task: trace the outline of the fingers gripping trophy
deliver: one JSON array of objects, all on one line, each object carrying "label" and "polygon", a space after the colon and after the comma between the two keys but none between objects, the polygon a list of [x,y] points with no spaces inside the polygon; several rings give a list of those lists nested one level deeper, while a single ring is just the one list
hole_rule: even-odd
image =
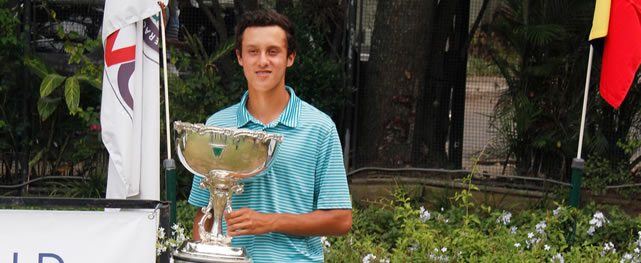
[{"label": "fingers gripping trophy", "polygon": [[[186,241],[173,255],[174,262],[251,262],[244,249],[231,246],[231,238],[224,234],[222,230],[223,215],[225,211],[231,212],[231,200],[232,194],[242,194],[243,186],[238,180],[255,176],[269,167],[273,160],[282,141],[282,136],[259,131],[253,131],[241,129],[222,128],[176,121],[174,125],[176,136],[177,153],[182,164],[192,173],[202,178],[200,187],[209,189],[210,194],[209,203],[202,211],[204,215],[197,225],[201,241]],[[207,231],[206,221],[213,217],[211,231]]]}]

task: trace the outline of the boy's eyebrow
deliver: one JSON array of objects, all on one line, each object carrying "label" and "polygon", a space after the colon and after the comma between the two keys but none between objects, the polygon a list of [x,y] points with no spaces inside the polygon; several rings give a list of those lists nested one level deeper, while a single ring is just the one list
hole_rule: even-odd
[{"label": "boy's eyebrow", "polygon": [[[265,48],[267,49],[283,49],[285,48],[277,45],[270,45]],[[255,45],[249,44],[244,47],[245,48],[258,48],[258,45]]]}]

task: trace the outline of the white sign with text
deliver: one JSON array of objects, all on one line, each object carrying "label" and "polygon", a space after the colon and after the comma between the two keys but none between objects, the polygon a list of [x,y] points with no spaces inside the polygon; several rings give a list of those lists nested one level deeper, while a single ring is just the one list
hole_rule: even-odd
[{"label": "white sign with text", "polygon": [[151,210],[123,211],[67,211],[35,210],[0,210],[0,262],[21,263],[97,263],[156,262],[155,247],[158,223],[158,215]]}]

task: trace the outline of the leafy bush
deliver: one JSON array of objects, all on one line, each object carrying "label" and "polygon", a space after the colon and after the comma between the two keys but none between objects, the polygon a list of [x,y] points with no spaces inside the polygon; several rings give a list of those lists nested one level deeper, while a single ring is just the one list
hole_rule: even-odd
[{"label": "leafy bush", "polygon": [[189,239],[192,235],[191,231],[193,222],[198,208],[191,205],[185,200],[180,200],[182,201],[177,201],[177,221],[176,223],[188,231],[186,231],[186,235]]},{"label": "leafy bush", "polygon": [[481,206],[467,211],[465,202],[457,201],[451,208],[434,210],[418,207],[402,192],[396,191],[395,200],[382,202],[386,206],[354,208],[353,230],[346,236],[328,238],[326,245],[326,262],[522,262],[541,262],[545,261],[558,262],[638,262],[641,258],[641,218],[630,217],[616,207],[603,207],[591,204],[580,210],[560,205],[555,210],[526,210],[513,214],[509,212]]},{"label": "leafy bush", "polygon": [[[607,190],[606,186],[615,185],[633,184],[639,181],[639,174],[632,169],[633,165],[626,159],[616,161],[606,158],[601,154],[592,154],[586,162],[585,171],[585,186],[591,190],[594,194],[606,194]],[[634,152],[638,149],[641,141],[637,140],[632,140],[626,142],[618,141],[617,145],[626,155],[633,156]],[[620,194],[627,197],[633,196],[639,193],[639,189],[635,187],[621,188],[615,189],[616,193]]]}]

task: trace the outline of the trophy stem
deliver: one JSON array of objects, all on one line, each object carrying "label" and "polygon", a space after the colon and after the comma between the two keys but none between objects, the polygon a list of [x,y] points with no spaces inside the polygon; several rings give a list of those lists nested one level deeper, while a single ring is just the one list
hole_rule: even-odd
[{"label": "trophy stem", "polygon": [[222,239],[224,236],[222,229],[222,224],[223,216],[225,211],[229,205],[231,197],[228,189],[215,188],[209,190],[212,191],[211,197],[211,201],[213,205],[213,223],[211,235],[213,239]]},{"label": "trophy stem", "polygon": [[[223,233],[222,222],[225,211],[231,211],[231,199],[232,193],[242,191],[242,186],[239,186],[236,178],[229,176],[230,172],[215,170],[210,172],[208,176],[201,181],[201,187],[205,187],[209,189],[210,193],[210,198],[208,206],[203,209],[204,216],[199,223],[199,233],[203,242],[206,243],[229,246],[232,239]],[[206,231],[205,222],[213,216],[213,224],[210,232]]]}]

